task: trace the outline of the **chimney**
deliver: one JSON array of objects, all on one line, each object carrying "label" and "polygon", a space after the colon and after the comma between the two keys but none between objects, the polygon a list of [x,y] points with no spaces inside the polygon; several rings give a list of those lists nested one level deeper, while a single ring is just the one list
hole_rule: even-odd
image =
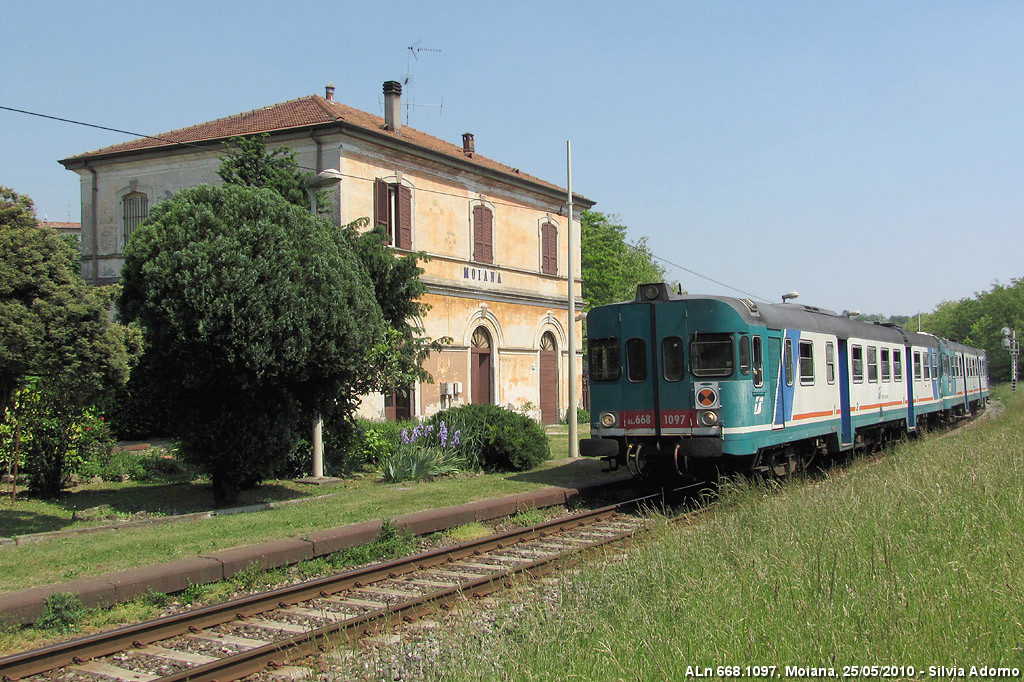
[{"label": "chimney", "polygon": [[467,132],[463,134],[463,151],[467,156],[471,156],[475,152],[474,135],[471,133]]},{"label": "chimney", "polygon": [[401,96],[402,88],[400,83],[396,81],[388,81],[383,84],[383,89],[385,97],[385,123],[388,130],[399,132],[401,127]]},{"label": "chimney", "polygon": [[328,83],[325,87],[325,97],[328,102],[334,102],[334,97],[335,87],[332,83]]}]

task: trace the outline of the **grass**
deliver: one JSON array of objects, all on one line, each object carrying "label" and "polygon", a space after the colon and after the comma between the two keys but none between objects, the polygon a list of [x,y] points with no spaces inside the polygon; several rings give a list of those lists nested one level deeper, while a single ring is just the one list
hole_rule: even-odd
[{"label": "grass", "polygon": [[[50,541],[42,544],[0,547],[0,591],[8,591],[90,576],[285,537],[298,537],[316,530],[369,520],[391,518],[406,513],[533,490],[549,485],[572,485],[580,480],[601,477],[602,462],[590,460],[569,461],[556,458],[529,472],[461,476],[427,483],[381,484],[366,476],[327,487],[304,486],[288,481],[273,481],[245,494],[238,504],[306,498],[303,502],[252,513],[229,515],[172,524],[123,528],[114,533],[91,534]],[[70,520],[74,509],[105,504],[120,512],[168,508],[173,503],[175,512],[208,510],[213,506],[208,484],[193,482],[169,484],[94,484],[72,492],[53,502],[20,498],[12,510],[9,499],[0,499],[0,536],[90,525]],[[553,436],[552,451],[559,458],[559,447]]]},{"label": "grass", "polygon": [[633,544],[625,561],[619,548],[603,562],[589,562],[582,572],[542,599],[534,595],[507,600],[485,637],[473,626],[445,628],[449,639],[436,668],[447,679],[536,679],[639,680],[684,679],[687,665],[716,668],[722,665],[776,665],[785,677],[785,665],[831,667],[841,676],[845,665],[914,666],[898,677],[928,677],[928,666],[1024,666],[1024,399],[1001,392],[1006,409],[1004,417],[979,421],[966,429],[900,445],[883,458],[862,460],[822,481],[793,481],[782,486],[740,483],[727,487],[715,512],[691,527],[665,523],[651,538]]}]

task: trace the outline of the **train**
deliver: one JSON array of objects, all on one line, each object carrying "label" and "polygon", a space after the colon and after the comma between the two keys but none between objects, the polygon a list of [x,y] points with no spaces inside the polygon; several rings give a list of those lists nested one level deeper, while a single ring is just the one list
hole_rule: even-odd
[{"label": "train", "polygon": [[587,378],[592,437],[580,440],[580,455],[605,459],[613,470],[623,466],[640,477],[678,477],[696,480],[739,472],[786,476],[819,460],[870,448],[974,415],[985,408],[989,396],[988,361],[984,350],[886,323],[863,322],[821,308],[789,302],[765,303],[743,298],[677,293],[664,283],[639,284],[634,300],[591,308],[587,315]]}]

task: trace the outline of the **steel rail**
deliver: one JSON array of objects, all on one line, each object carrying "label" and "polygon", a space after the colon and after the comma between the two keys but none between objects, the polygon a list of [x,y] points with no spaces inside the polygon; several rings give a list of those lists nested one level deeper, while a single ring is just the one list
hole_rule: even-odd
[{"label": "steel rail", "polygon": [[[0,679],[9,682],[64,666],[76,664],[93,658],[143,646],[179,635],[211,627],[348,589],[356,589],[378,580],[391,579],[419,570],[424,570],[497,549],[505,549],[524,542],[595,523],[612,516],[627,507],[655,497],[651,495],[553,520],[532,526],[376,564],[186,612],[120,628],[0,658]],[[452,588],[455,593],[466,591],[468,585],[476,588],[474,581]],[[281,640],[271,645],[275,650],[291,640]]]}]

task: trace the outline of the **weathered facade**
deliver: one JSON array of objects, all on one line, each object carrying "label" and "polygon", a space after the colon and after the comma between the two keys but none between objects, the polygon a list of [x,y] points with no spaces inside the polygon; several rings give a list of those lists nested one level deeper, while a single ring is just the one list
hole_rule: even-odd
[{"label": "weathered facade", "polygon": [[[405,395],[366,397],[362,410],[367,417],[424,416],[448,406],[469,403],[491,403],[523,410],[549,424],[566,412],[569,376],[581,391],[580,324],[567,305],[567,250],[569,238],[579,254],[579,212],[594,203],[576,195],[573,223],[566,218],[566,192],[562,188],[476,154],[472,135],[466,134],[460,147],[400,124],[400,84],[386,82],[384,119],[335,102],[331,85],[324,98],[317,95],[64,159],[61,163],[81,176],[83,277],[97,284],[118,280],[124,244],[152,206],[181,189],[204,183],[217,184],[222,142],[232,136],[269,132],[268,146],[286,145],[296,152],[299,165],[313,170],[338,169],[342,181],[331,189],[333,217],[340,225],[364,216],[387,228],[396,253],[422,251],[430,256],[423,278],[429,289],[423,300],[432,307],[419,323],[431,339],[449,337],[453,342],[424,363],[434,382],[416,385]],[[576,324],[577,350],[568,352],[568,324]],[[581,309],[578,261],[572,274],[577,307]]]}]

